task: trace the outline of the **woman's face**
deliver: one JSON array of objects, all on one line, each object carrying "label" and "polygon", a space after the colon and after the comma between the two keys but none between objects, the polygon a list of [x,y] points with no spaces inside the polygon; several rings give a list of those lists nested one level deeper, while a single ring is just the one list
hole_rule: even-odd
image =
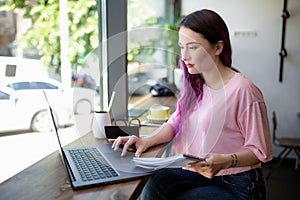
[{"label": "woman's face", "polygon": [[209,71],[215,66],[215,62],[213,60],[216,56],[216,50],[215,45],[209,44],[211,43],[200,34],[188,28],[182,27],[181,27],[179,31],[179,41],[178,43],[181,50],[181,57],[182,59],[185,63],[187,67],[190,74],[196,74],[205,72]]}]

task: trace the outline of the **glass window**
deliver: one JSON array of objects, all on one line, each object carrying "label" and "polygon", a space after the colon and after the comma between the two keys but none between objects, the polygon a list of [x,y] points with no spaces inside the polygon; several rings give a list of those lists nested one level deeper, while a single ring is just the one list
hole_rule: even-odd
[{"label": "glass window", "polygon": [[175,46],[177,46],[177,32],[174,27],[176,23],[173,18],[171,9],[173,5],[170,1],[152,0],[141,1],[137,0],[128,0],[128,65],[127,69],[128,73],[128,80],[129,96],[132,96],[149,94],[150,88],[158,82],[164,81],[172,85],[173,81],[173,70],[176,65],[176,60],[174,63],[174,55],[176,55],[176,51]]},{"label": "glass window", "polygon": [[9,87],[15,90],[21,90],[38,89],[58,89],[58,86],[56,86],[52,84],[44,82],[16,82],[18,83],[13,83],[8,85],[8,87]]},{"label": "glass window", "polygon": [[52,84],[44,82],[31,82],[30,85],[30,89],[58,89],[58,86],[56,86]]},{"label": "glass window", "polygon": [[8,94],[1,91],[0,92],[0,100],[5,100],[10,98],[10,94],[9,96]]},{"label": "glass window", "polygon": [[[0,17],[6,17],[7,13],[6,11],[0,10]],[[0,1],[0,7],[7,4],[6,3],[6,2]]]},{"label": "glass window", "polygon": [[29,89],[30,87],[30,83],[28,82],[19,82],[15,83],[12,83],[7,86],[15,90],[20,90]]},{"label": "glass window", "polygon": [[150,86],[155,84],[156,80],[161,77],[167,75],[163,62],[163,52],[158,48],[160,35],[159,30],[159,22],[164,20],[164,13],[165,1],[157,0],[156,1],[150,0],[143,1],[133,0],[128,0],[128,65],[127,69],[128,73],[128,83],[129,95],[143,95],[149,93]]}]

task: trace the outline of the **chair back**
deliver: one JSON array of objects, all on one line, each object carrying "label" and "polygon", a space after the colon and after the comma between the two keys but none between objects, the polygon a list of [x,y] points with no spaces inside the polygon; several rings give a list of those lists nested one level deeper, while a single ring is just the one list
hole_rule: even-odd
[{"label": "chair back", "polygon": [[277,129],[277,120],[276,113],[274,110],[273,113],[272,119],[273,125],[273,141],[274,145],[277,145],[276,141],[277,139],[276,133]]}]

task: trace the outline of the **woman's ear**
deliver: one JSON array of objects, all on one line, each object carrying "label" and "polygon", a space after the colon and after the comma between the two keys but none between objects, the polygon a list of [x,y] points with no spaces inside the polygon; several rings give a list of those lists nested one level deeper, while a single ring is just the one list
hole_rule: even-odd
[{"label": "woman's ear", "polygon": [[224,46],[224,42],[221,40],[217,42],[216,45],[216,54],[217,56],[221,54],[222,51]]}]

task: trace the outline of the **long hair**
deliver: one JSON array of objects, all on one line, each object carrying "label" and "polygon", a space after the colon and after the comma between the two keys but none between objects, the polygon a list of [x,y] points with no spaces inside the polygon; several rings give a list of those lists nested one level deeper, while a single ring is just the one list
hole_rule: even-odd
[{"label": "long hair", "polygon": [[[205,38],[212,44],[216,44],[219,40],[223,41],[224,45],[223,49],[219,56],[220,59],[226,67],[231,67],[232,61],[231,57],[232,53],[228,29],[223,19],[215,12],[207,9],[202,10],[196,11],[186,16],[177,26],[178,30],[182,27],[188,28],[200,34]],[[201,101],[203,95],[203,85],[205,82],[203,78],[202,74],[191,74],[189,73],[185,64],[181,59],[180,61],[180,66],[183,71],[183,86],[180,97],[178,101],[178,120],[185,119],[185,116],[189,116],[195,107],[195,101]]]}]

